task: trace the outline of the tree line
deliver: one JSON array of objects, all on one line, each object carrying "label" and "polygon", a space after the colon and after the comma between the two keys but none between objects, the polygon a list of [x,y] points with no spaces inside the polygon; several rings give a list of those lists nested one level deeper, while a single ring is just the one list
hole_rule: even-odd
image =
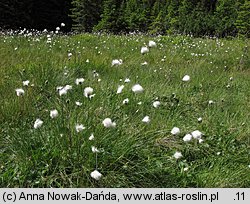
[{"label": "tree line", "polygon": [[250,37],[250,0],[5,0],[1,0],[0,5],[0,28],[16,28],[21,27],[52,30],[63,22],[66,24],[66,31],[74,30],[80,32],[111,32],[116,34],[132,32],[142,32],[152,34],[190,34],[195,36],[212,35],[223,37],[228,36],[244,35]]},{"label": "tree line", "polygon": [[61,24],[62,22],[66,24],[65,31],[70,31],[72,26],[72,21],[70,17],[69,17],[71,5],[71,0],[0,0],[0,29],[17,29],[22,28],[42,30],[44,29],[53,30]]},{"label": "tree line", "polygon": [[73,0],[72,3],[73,7],[71,16],[73,20],[73,30],[89,32],[94,31],[103,31],[117,33],[125,32],[125,33],[134,31],[145,32],[153,34],[191,34],[197,36],[207,35],[226,36],[235,36],[238,34],[250,36],[250,0],[139,0],[141,1],[133,0],[94,0]]}]

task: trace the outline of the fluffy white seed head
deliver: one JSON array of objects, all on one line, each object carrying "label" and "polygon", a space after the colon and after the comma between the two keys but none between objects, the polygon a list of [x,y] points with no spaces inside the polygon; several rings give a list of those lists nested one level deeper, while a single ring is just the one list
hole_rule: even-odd
[{"label": "fluffy white seed head", "polygon": [[75,80],[75,84],[78,85],[82,84],[85,80],[84,78],[78,78]]},{"label": "fluffy white seed head", "polygon": [[128,104],[129,103],[129,99],[127,98],[123,100],[123,104]]},{"label": "fluffy white seed head", "polygon": [[90,141],[94,140],[94,134],[92,133],[89,138]]},{"label": "fluffy white seed head", "polygon": [[192,135],[191,134],[187,134],[183,137],[183,141],[186,142],[190,142],[192,139]]},{"label": "fluffy white seed head", "polygon": [[38,118],[38,120],[37,118],[34,124],[34,129],[37,129],[41,127],[43,123],[43,121],[42,120]]},{"label": "fluffy white seed head", "polygon": [[77,132],[80,132],[84,130],[85,129],[87,128],[83,126],[85,125],[81,124],[77,124],[75,127]]},{"label": "fluffy white seed head", "polygon": [[122,91],[124,87],[124,85],[119,85],[117,90],[117,94],[120,94]]},{"label": "fluffy white seed head", "polygon": [[92,146],[91,149],[93,153],[99,153],[100,151],[94,146]]},{"label": "fluffy white seed head", "polygon": [[102,175],[99,171],[95,170],[92,172],[91,172],[90,176],[94,179],[98,181],[99,180],[101,179]]},{"label": "fluffy white seed head", "polygon": [[50,116],[52,119],[57,117],[58,115],[58,111],[55,109],[50,111]]},{"label": "fluffy white seed head", "polygon": [[178,152],[174,152],[176,153],[172,156],[176,159],[181,159],[179,158],[183,157],[182,153],[177,151]]},{"label": "fluffy white seed head", "polygon": [[108,128],[112,128],[116,127],[116,123],[115,122],[111,122],[113,121],[109,118],[105,118],[107,119],[104,119],[102,123],[103,123],[104,127]]},{"label": "fluffy white seed head", "polygon": [[23,86],[28,86],[30,82],[31,81],[27,80],[22,82],[23,84]]},{"label": "fluffy white seed head", "polygon": [[196,130],[191,133],[193,137],[193,138],[198,140],[201,139],[202,135],[202,133],[198,130]]},{"label": "fluffy white seed head", "polygon": [[141,50],[141,54],[145,54],[149,52],[149,51],[148,47],[142,47]]},{"label": "fluffy white seed head", "polygon": [[180,129],[178,127],[174,127],[171,131],[172,136],[173,135],[177,135],[180,134]]},{"label": "fluffy white seed head", "polygon": [[90,97],[90,94],[91,96],[93,92],[93,88],[89,87],[86,87],[84,90],[84,96],[86,97]]},{"label": "fluffy white seed head", "polygon": [[142,86],[138,84],[137,84],[132,87],[132,91],[135,93],[142,93],[144,90]]},{"label": "fluffy white seed head", "polygon": [[113,60],[112,61],[112,66],[118,66],[123,64],[123,60],[119,59],[115,59]]},{"label": "fluffy white seed head", "polygon": [[186,82],[190,80],[190,76],[189,75],[185,75],[182,79],[183,82]]},{"label": "fluffy white seed head", "polygon": [[148,45],[150,48],[155,47],[157,46],[155,42],[151,40],[150,40],[148,44]]},{"label": "fluffy white seed head", "polygon": [[19,88],[15,90],[17,95],[17,96],[21,96],[24,95],[25,91],[21,88]]},{"label": "fluffy white seed head", "polygon": [[127,77],[124,81],[125,83],[129,83],[130,81],[129,77],[128,79]]},{"label": "fluffy white seed head", "polygon": [[160,105],[161,104],[160,101],[154,101],[153,103],[153,107],[156,108],[158,108]]},{"label": "fluffy white seed head", "polygon": [[142,122],[146,123],[150,123],[150,119],[149,116],[145,116],[142,120]]}]

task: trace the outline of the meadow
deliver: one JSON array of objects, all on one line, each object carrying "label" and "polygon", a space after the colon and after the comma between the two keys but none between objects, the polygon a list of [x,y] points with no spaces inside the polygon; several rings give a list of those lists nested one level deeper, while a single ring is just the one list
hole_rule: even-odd
[{"label": "meadow", "polygon": [[[205,38],[193,38],[189,36],[165,36],[121,35],[121,36],[94,34],[71,35],[67,36],[46,33],[40,34],[22,32],[22,34],[0,34],[0,187],[155,187],[250,187],[250,127],[249,123],[250,113],[250,65],[249,40],[237,38],[229,39]],[[141,47],[148,47],[149,41],[155,41],[145,54],[141,54]]]}]

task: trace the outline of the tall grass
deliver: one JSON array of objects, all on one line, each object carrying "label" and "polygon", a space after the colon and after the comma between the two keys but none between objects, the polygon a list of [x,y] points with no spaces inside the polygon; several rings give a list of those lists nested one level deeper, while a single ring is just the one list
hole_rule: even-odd
[{"label": "tall grass", "polygon": [[[52,36],[52,44],[46,43],[46,36],[0,36],[0,183],[0,187],[250,187],[250,129],[249,120],[250,106],[249,53],[244,52],[244,47],[249,46],[249,42],[238,39],[196,39],[184,36],[159,36],[154,38],[145,36],[121,36],[84,34],[72,36]],[[203,133],[204,142],[200,144],[196,140],[186,144],[182,139],[184,135],[198,129]],[[157,48],[150,48],[149,54],[141,55],[140,48],[151,39],[157,43]],[[66,95],[60,96],[55,87],[68,85],[74,86]],[[117,123],[116,128],[106,129],[101,122],[108,117]],[[90,99],[83,96],[84,87],[93,87],[95,96]],[[136,94],[131,91],[132,86],[138,83],[144,88],[144,93]],[[96,169],[103,175],[100,181],[95,181],[89,174]],[[35,130],[33,126],[37,117],[44,121],[41,128]],[[56,108],[60,114],[57,118],[51,119],[48,112]],[[14,89],[22,87],[25,91],[24,96],[17,97]],[[119,66],[111,66],[112,59],[123,59],[123,64]],[[181,133],[175,136],[171,135],[171,128],[180,127]],[[82,124],[87,128],[77,134],[75,124]],[[83,77],[86,81],[81,85],[75,85],[75,79]],[[177,160],[172,155],[179,150],[184,157]],[[126,85],[121,94],[116,94],[118,85]],[[187,74],[192,78],[189,82],[183,82],[181,78]],[[97,155],[90,150],[93,145],[101,150]],[[156,109],[152,105],[155,100],[159,100],[162,104]],[[150,118],[150,123],[146,124],[141,121],[147,114]],[[23,87],[22,81],[30,80],[29,87]],[[129,98],[129,103],[125,105],[122,100]],[[90,141],[89,137],[93,132],[95,139]],[[76,106],[75,101],[81,102],[83,106]],[[125,78],[129,78],[132,82],[124,83]],[[145,60],[149,65],[141,65]],[[198,122],[198,117],[202,117],[202,122]],[[72,53],[72,57],[68,58],[68,53]],[[215,103],[209,105],[209,99]]]}]

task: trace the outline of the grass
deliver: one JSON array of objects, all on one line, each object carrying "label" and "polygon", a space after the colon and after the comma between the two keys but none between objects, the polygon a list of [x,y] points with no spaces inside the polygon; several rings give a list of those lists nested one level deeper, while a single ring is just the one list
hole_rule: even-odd
[{"label": "grass", "polygon": [[[250,45],[249,41],[238,39],[198,39],[182,36],[161,36],[157,37],[97,35],[84,34],[72,36],[52,36],[52,44],[46,43],[46,35],[34,36],[0,36],[0,187],[250,187],[250,127],[249,123],[250,113],[250,79],[250,56],[244,47]],[[184,135],[198,129],[203,133],[204,142],[200,144],[196,141],[185,143],[182,139]],[[157,48],[151,48],[149,53],[141,56],[140,48],[151,39],[157,43]],[[60,96],[55,87],[68,85],[74,86],[66,95]],[[117,123],[116,128],[105,128],[101,122],[108,117]],[[91,99],[84,97],[83,90],[89,86],[93,88],[95,96]],[[143,93],[135,94],[130,90],[138,82],[144,89]],[[96,169],[104,176],[98,181],[94,180],[89,174]],[[37,117],[45,122],[39,130],[32,128]],[[51,119],[48,112],[56,108],[60,114],[57,118]],[[112,59],[123,59],[123,65],[111,67]],[[86,129],[79,133],[74,129],[77,123],[85,125]],[[175,136],[171,135],[171,128],[180,127],[181,133]],[[25,92],[24,96],[17,97],[15,88],[23,88]],[[75,79],[83,77],[86,81],[81,85],[75,85]],[[97,155],[91,151],[91,145],[103,150]],[[147,114],[152,121],[146,125],[141,121]],[[178,150],[184,156],[177,160],[172,155]],[[126,85],[121,94],[116,94],[118,85]],[[162,103],[158,109],[151,106],[156,99]],[[189,82],[183,82],[182,77],[187,74],[192,78]],[[30,80],[30,85],[26,88],[21,84],[25,80]],[[88,139],[92,132],[96,138],[92,142]],[[126,97],[130,100],[126,106],[122,102]],[[75,106],[76,101],[82,102],[82,107]],[[200,117],[204,120],[200,124],[196,119]],[[129,78],[132,82],[124,83],[125,78]],[[68,58],[68,52],[72,52],[72,58]],[[94,78],[94,70],[100,75]],[[140,65],[145,61],[149,64],[144,66]],[[209,105],[208,100],[215,102]]]}]

